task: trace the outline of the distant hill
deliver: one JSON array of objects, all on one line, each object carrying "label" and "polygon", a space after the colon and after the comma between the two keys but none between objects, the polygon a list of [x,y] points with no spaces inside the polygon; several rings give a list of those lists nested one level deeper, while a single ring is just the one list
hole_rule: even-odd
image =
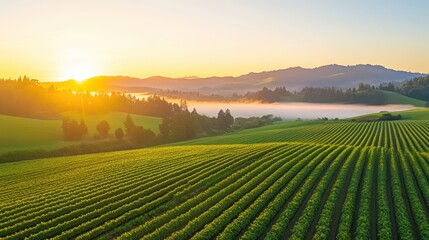
[{"label": "distant hill", "polygon": [[255,73],[250,73],[236,77],[229,76],[223,77],[213,77],[201,78],[195,77],[171,78],[159,76],[155,76],[147,78],[139,78],[123,76],[98,76],[87,79],[83,84],[89,87],[96,88],[138,91],[148,89],[173,89],[185,91],[199,91],[203,93],[228,94],[234,92],[242,92],[256,90],[266,87],[272,88],[283,86],[289,89],[294,90],[302,88],[306,86],[319,87],[333,87],[345,88],[357,86],[360,82],[376,85],[387,82],[399,82],[416,77],[424,76],[424,74],[388,69],[382,66],[374,65],[356,65],[352,66],[330,65],[314,68],[308,68],[296,67],[278,70]]}]

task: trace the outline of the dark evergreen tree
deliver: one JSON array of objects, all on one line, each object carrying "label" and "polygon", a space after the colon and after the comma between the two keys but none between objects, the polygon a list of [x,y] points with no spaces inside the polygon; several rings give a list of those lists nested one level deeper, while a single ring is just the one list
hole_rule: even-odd
[{"label": "dark evergreen tree", "polygon": [[67,117],[64,117],[62,121],[62,127],[64,139],[72,141],[81,140],[83,136],[87,135],[88,131],[88,129],[84,121],[82,119],[79,124],[78,121],[74,119],[71,119]]},{"label": "dark evergreen tree", "polygon": [[124,136],[124,132],[122,128],[117,128],[115,131],[115,136],[118,141],[121,141],[122,140]]},{"label": "dark evergreen tree", "polygon": [[131,134],[131,137],[135,142],[146,145],[154,145],[156,136],[154,132],[148,129],[144,129],[143,127],[139,126],[138,126],[134,128]]},{"label": "dark evergreen tree", "polygon": [[101,122],[97,124],[96,129],[100,135],[101,137],[106,138],[108,135],[108,133],[110,129],[110,127],[107,121],[106,120],[102,120]]},{"label": "dark evergreen tree", "polygon": [[223,125],[224,128],[226,129],[231,127],[234,122],[234,119],[229,109],[226,109],[225,114]]},{"label": "dark evergreen tree", "polygon": [[223,129],[225,118],[225,113],[222,108],[218,113],[217,118],[217,124],[221,130],[222,129]]},{"label": "dark evergreen tree", "polygon": [[133,131],[135,127],[136,129],[136,126],[133,120],[130,115],[131,114],[127,114],[124,124],[125,130],[125,132],[127,136],[131,136],[131,135]]},{"label": "dark evergreen tree", "polygon": [[162,137],[167,140],[170,138],[170,130],[171,118],[169,117],[165,117],[162,122],[159,126],[160,134],[161,132]]}]

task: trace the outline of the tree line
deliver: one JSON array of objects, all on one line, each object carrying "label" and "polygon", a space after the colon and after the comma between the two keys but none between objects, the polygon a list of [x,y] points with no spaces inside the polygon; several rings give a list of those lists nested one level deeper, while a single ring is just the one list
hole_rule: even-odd
[{"label": "tree line", "polygon": [[178,111],[180,107],[178,104],[168,102],[159,96],[151,96],[146,99],[139,99],[132,95],[118,92],[107,93],[103,92],[99,93],[92,93],[88,91],[83,91],[61,90],[52,86],[48,88],[42,87],[37,80],[24,76],[25,77],[13,80],[9,79],[4,79],[0,80],[0,113],[17,116],[44,119],[61,119],[61,113],[71,111],[90,113],[102,113],[114,111],[125,112],[142,115],[158,117],[167,117]]},{"label": "tree line", "polygon": [[168,90],[156,91],[162,96],[174,98],[180,98],[201,101],[222,101],[226,102],[230,101],[245,102],[257,102],[270,103],[288,101],[297,101],[315,103],[334,103],[357,104],[380,105],[386,104],[387,101],[385,95],[381,90],[387,90],[383,88],[361,83],[358,87],[353,88],[343,89],[332,87],[305,87],[299,91],[291,91],[283,87],[278,87],[271,89],[264,87],[260,90],[243,94],[234,93],[228,96],[215,94],[207,95],[194,91],[192,92],[173,90]]},{"label": "tree line", "polygon": [[296,97],[293,99],[298,99],[303,102],[318,103],[339,103],[354,104],[356,103],[372,105],[382,105],[387,103],[386,98],[383,92],[377,87],[362,83],[356,88],[343,89],[332,87],[328,88],[312,87],[305,87],[300,91],[291,92],[284,87],[278,87],[272,90],[265,87],[259,91],[253,92],[249,92],[244,95],[244,98],[248,100],[253,100],[270,103],[275,102],[281,102],[288,97]]},{"label": "tree line", "polygon": [[382,84],[378,87],[383,90],[393,91],[409,97],[415,98],[421,100],[422,100],[428,103],[429,101],[429,75],[427,76],[421,77],[417,77],[403,82],[399,84],[395,84],[391,82],[390,83]]}]

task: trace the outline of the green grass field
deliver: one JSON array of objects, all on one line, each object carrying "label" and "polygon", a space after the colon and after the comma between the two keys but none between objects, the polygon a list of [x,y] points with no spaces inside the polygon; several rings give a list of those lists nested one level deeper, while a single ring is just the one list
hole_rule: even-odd
[{"label": "green grass field", "polygon": [[418,107],[425,107],[426,103],[424,101],[408,97],[394,92],[388,91],[383,91],[383,92],[385,95],[387,102],[387,104],[395,104],[412,105]]},{"label": "green grass field", "polygon": [[411,111],[406,114],[417,119],[388,122],[314,121],[285,122],[217,137],[205,138],[152,148],[0,164],[0,239],[113,239],[312,239],[429,239],[429,121],[419,120],[428,113]]},{"label": "green grass field", "polygon": [[[47,149],[48,150],[57,148],[72,144],[76,144],[80,142],[63,141],[61,125],[61,120],[41,120],[9,116],[5,115],[0,115],[0,153],[17,150]],[[127,113],[114,112],[112,113],[93,115],[89,115],[84,118],[89,129],[89,133],[86,140],[92,139],[96,131],[96,125],[102,120],[108,121],[110,128],[110,134],[113,135],[115,128],[122,127]],[[161,118],[135,115],[131,115],[136,124],[143,126],[157,132],[159,131],[158,126],[161,122]],[[78,119],[82,119],[80,115],[76,113],[66,113],[64,114]]]},{"label": "green grass field", "polygon": [[[418,109],[408,110],[402,111],[390,112],[391,114],[396,115],[401,115],[402,119],[409,120],[429,120],[429,108],[420,108]],[[373,120],[379,118],[382,114],[387,112],[382,113],[367,114],[365,115],[349,118],[348,120],[352,120],[353,119],[357,121],[364,121]]]}]

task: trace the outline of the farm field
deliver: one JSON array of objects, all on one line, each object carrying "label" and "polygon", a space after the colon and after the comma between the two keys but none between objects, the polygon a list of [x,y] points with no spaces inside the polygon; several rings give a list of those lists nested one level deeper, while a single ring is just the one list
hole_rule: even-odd
[{"label": "farm field", "polygon": [[[43,120],[10,116],[4,115],[0,115],[0,153],[17,150],[29,150],[42,148],[48,150],[79,143],[80,141],[77,142],[63,141],[61,126],[61,120]],[[88,139],[92,139],[96,131],[96,126],[100,121],[105,120],[109,122],[111,136],[116,128],[123,127],[123,123],[127,114],[119,112],[111,112],[113,113],[99,114],[93,114],[85,116],[85,121],[89,129]],[[137,125],[141,125],[156,132],[159,131],[158,126],[161,121],[160,118],[136,115],[131,115]],[[78,119],[82,118],[80,114],[71,112],[67,113],[63,114]]]},{"label": "farm field", "polygon": [[144,149],[0,164],[0,238],[9,239],[71,239],[215,239],[385,239],[429,239],[429,121],[407,120],[388,122],[354,122],[341,121],[302,121],[286,122],[227,135]]}]

